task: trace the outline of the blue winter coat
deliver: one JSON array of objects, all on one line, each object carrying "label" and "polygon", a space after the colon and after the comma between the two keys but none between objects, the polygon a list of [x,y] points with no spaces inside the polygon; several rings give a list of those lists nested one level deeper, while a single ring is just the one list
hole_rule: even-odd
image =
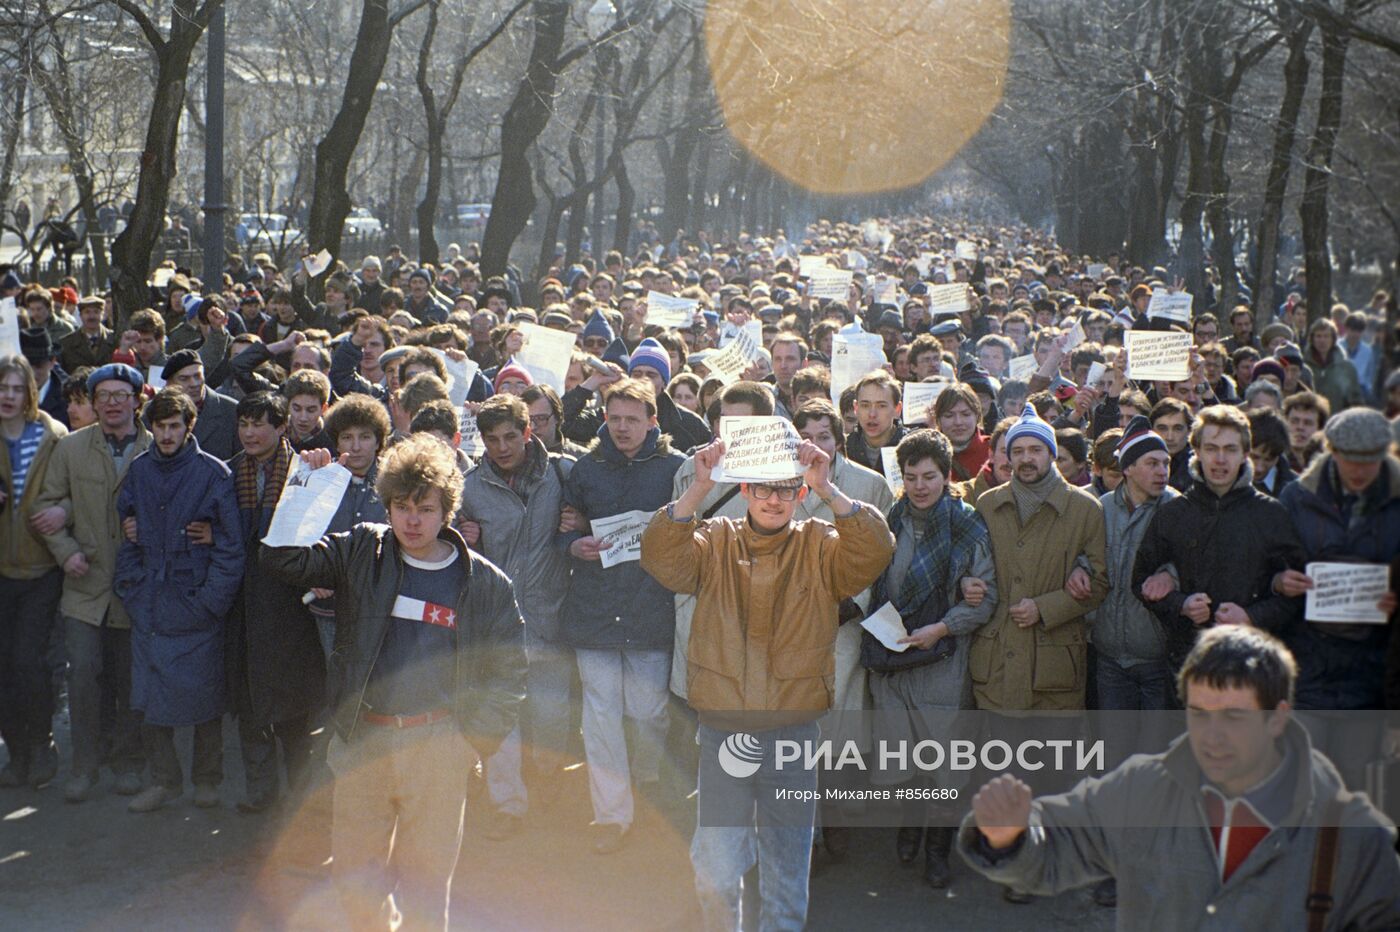
[{"label": "blue winter coat", "polygon": [[[136,517],[139,543],[123,540],[117,559],[114,587],[132,620],[132,708],[144,713],[146,723],[164,726],[195,725],[220,717],[225,710],[224,621],[238,592],[245,563],[240,520],[232,474],[224,463],[201,450],[193,437],[173,457],[162,457],[153,446],[134,460],[117,494],[118,517]],[[184,528],[195,520],[212,524],[213,545],[190,545]]]},{"label": "blue winter coat", "polygon": [[[674,596],[643,569],[640,561],[624,562],[605,569],[599,561],[570,558],[572,570],[568,595],[564,603],[559,639],[573,647],[603,649],[671,650],[675,625]],[[686,457],[670,448],[668,438],[653,427],[636,456],[629,459],[616,448],[604,424],[589,452],[579,459],[565,481],[564,500],[589,520],[634,510],[655,511],[670,502],[673,477]],[[556,544],[566,550],[583,533],[559,533]]]},{"label": "blue winter coat", "polygon": [[[1320,456],[1294,481],[1279,494],[1299,534],[1308,562],[1357,562],[1388,564],[1400,557],[1400,459],[1386,457],[1366,514],[1345,522],[1336,502],[1330,455]],[[1386,625],[1299,624],[1286,639],[1300,665],[1296,691],[1298,709],[1384,709],[1384,682],[1387,645],[1395,619]]]}]

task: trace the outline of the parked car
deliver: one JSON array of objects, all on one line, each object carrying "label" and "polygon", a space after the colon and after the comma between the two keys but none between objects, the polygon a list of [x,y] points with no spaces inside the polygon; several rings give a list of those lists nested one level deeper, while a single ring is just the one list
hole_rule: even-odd
[{"label": "parked car", "polygon": [[235,229],[236,240],[241,247],[260,249],[283,249],[300,241],[303,236],[302,232],[291,225],[285,215],[272,213],[268,214],[244,213],[240,217]]},{"label": "parked car", "polygon": [[491,208],[491,203],[475,203],[471,204],[457,204],[457,221],[460,226],[468,227],[480,225],[484,226],[490,216]]},{"label": "parked car", "polygon": [[380,234],[383,230],[383,223],[373,215],[367,207],[353,208],[343,224],[343,236],[367,236]]}]

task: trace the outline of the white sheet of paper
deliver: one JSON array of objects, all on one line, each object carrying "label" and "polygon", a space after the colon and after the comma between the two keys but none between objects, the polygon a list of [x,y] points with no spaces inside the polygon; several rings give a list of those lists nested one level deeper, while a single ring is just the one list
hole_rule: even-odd
[{"label": "white sheet of paper", "polygon": [[1027,381],[1038,370],[1039,366],[1033,353],[1015,357],[1009,362],[1008,371],[1010,379],[1021,381]]},{"label": "white sheet of paper", "polygon": [[653,515],[650,511],[634,510],[607,517],[591,519],[590,523],[593,536],[604,538],[609,542],[608,548],[600,553],[600,561],[605,569],[621,563],[639,561],[641,553],[641,537]]},{"label": "white sheet of paper", "polygon": [[572,354],[576,344],[576,337],[572,332],[555,330],[526,322],[516,323],[524,337],[524,342],[514,361],[528,371],[536,383],[549,384],[561,397],[565,392],[565,381]]},{"label": "white sheet of paper", "polygon": [[480,432],[475,414],[462,407],[459,411],[459,428],[460,436],[459,449],[474,459],[479,459],[486,454],[485,445]]},{"label": "white sheet of paper", "polygon": [[882,447],[880,451],[881,455],[882,470],[888,485],[896,499],[903,493],[903,484],[902,473],[898,466],[895,447]]},{"label": "white sheet of paper", "polygon": [[858,325],[849,325],[835,335],[832,342],[831,381],[831,395],[833,403],[839,407],[841,393],[865,375],[883,367],[886,361],[883,349],[883,343],[879,335],[864,332]]},{"label": "white sheet of paper", "polygon": [[158,392],[164,388],[166,384],[160,369],[154,366],[148,369],[145,381],[153,390]]},{"label": "white sheet of paper", "polygon": [[911,647],[909,643],[899,644],[898,640],[908,635],[901,616],[891,603],[887,602],[861,622],[861,626],[872,634],[889,650],[902,653]]},{"label": "white sheet of paper", "polygon": [[928,286],[929,314],[930,320],[935,319],[938,314],[955,313],[961,313],[968,310],[968,286],[964,283],[953,283],[949,284]]},{"label": "white sheet of paper", "polygon": [[1087,275],[1096,281],[1100,281],[1106,276],[1108,269],[1108,265],[1101,263],[1094,263],[1088,265],[1085,270]]},{"label": "white sheet of paper", "polygon": [[815,256],[811,255],[804,255],[799,257],[799,277],[811,277],[814,272],[819,272],[833,268],[826,256],[822,255]]},{"label": "white sheet of paper", "polygon": [[318,542],[325,533],[338,508],[351,479],[350,471],[336,463],[314,470],[298,458],[288,478],[266,535],[262,540],[263,544],[275,547],[309,547]]},{"label": "white sheet of paper", "polygon": [[842,301],[847,299],[853,276],[852,271],[829,268],[821,270],[813,270],[807,293],[813,297]]},{"label": "white sheet of paper", "polygon": [[646,322],[668,328],[687,329],[692,325],[695,313],[699,306],[699,301],[695,299],[681,298],[654,291],[648,291],[646,300],[647,306]]},{"label": "white sheet of paper", "polygon": [[1138,381],[1181,381],[1189,376],[1192,335],[1188,332],[1127,330],[1128,377]]},{"label": "white sheet of paper", "polygon": [[1065,349],[1067,352],[1074,349],[1085,341],[1086,335],[1081,321],[1077,320],[1068,332],[1065,344]]},{"label": "white sheet of paper", "polygon": [[903,382],[903,419],[906,424],[927,424],[928,420],[925,416],[925,411],[951,383],[941,381],[939,382]]},{"label": "white sheet of paper", "polygon": [[168,284],[175,274],[175,269],[167,267],[162,267],[154,270],[151,280],[151,284],[157,288],[165,288]]},{"label": "white sheet of paper", "polygon": [[979,249],[978,245],[973,241],[961,240],[956,243],[955,250],[955,256],[966,261],[975,261],[978,259]]},{"label": "white sheet of paper", "polygon": [[802,439],[790,421],[779,416],[721,417],[720,438],[725,442],[726,451],[721,463],[712,470],[712,479],[717,482],[758,482],[787,479],[802,475],[804,471],[797,460],[797,451]]},{"label": "white sheet of paper", "polygon": [[1108,369],[1103,363],[1097,362],[1093,362],[1087,374],[1084,385],[1092,388],[1096,387]]},{"label": "white sheet of paper", "polygon": [[895,304],[898,290],[898,281],[892,277],[882,276],[876,278],[871,285],[871,298],[874,303],[887,304]]},{"label": "white sheet of paper", "polygon": [[749,368],[758,357],[758,348],[746,330],[736,329],[734,336],[724,348],[705,359],[705,365],[709,370],[710,376],[719,379],[727,385],[740,379],[743,372]]},{"label": "white sheet of paper", "polygon": [[19,321],[17,305],[14,297],[7,297],[0,301],[0,355],[21,355],[21,350],[19,336]]},{"label": "white sheet of paper", "polygon": [[921,278],[927,278],[933,261],[936,257],[935,253],[922,252],[913,260]]},{"label": "white sheet of paper", "polygon": [[1191,319],[1193,298],[1191,294],[1184,292],[1171,293],[1163,289],[1153,289],[1147,312],[1147,318],[1163,318],[1187,325]]},{"label": "white sheet of paper", "polygon": [[468,358],[458,361],[453,359],[440,349],[429,347],[431,351],[441,359],[447,372],[449,397],[454,407],[460,408],[465,401],[479,366],[476,362]]},{"label": "white sheet of paper", "polygon": [[1389,567],[1383,564],[1360,564],[1316,562],[1305,565],[1305,573],[1314,581],[1314,588],[1306,593],[1305,616],[1308,621],[1321,622],[1385,624],[1388,617],[1376,608],[1376,604],[1390,588]]},{"label": "white sheet of paper", "polygon": [[332,261],[331,253],[324,248],[313,256],[304,257],[303,263],[309,277],[315,278],[322,274],[330,265]]}]

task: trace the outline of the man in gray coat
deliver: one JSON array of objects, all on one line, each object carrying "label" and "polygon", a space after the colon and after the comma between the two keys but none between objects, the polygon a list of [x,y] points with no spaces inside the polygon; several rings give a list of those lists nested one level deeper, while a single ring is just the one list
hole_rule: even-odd
[{"label": "man in gray coat", "polygon": [[[1119,929],[1380,929],[1400,926],[1400,861],[1395,851],[1396,828],[1362,796],[1349,794],[1331,761],[1312,747],[1307,731],[1290,717],[1297,666],[1290,652],[1272,636],[1251,626],[1221,625],[1204,631],[1179,672],[1179,691],[1187,709],[1187,734],[1163,754],[1135,756],[1104,777],[1084,779],[1068,793],[1032,800],[1031,788],[1010,773],[995,778],[977,793],[959,834],[958,847],[967,862],[985,876],[1020,889],[1047,895],[1114,877],[1118,880]],[[1329,881],[1323,882],[1317,861],[1331,867]]]}]

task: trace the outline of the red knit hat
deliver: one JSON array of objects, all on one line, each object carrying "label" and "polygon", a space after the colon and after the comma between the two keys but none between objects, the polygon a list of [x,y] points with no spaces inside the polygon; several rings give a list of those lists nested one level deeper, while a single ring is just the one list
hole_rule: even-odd
[{"label": "red knit hat", "polygon": [[534,381],[529,372],[513,361],[501,367],[494,379],[493,388],[496,393],[500,393],[502,383],[508,379],[523,381],[527,386],[533,385]]}]

